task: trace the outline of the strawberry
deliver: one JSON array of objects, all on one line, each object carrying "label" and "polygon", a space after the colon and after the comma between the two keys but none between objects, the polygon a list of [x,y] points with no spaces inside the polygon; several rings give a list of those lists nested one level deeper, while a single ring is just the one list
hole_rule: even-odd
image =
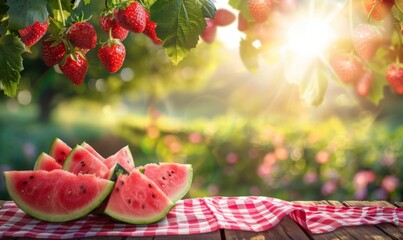
[{"label": "strawberry", "polygon": [[156,33],[155,29],[157,25],[156,23],[149,20],[147,23],[146,27],[143,33],[147,35],[156,45],[161,45],[162,43],[161,38],[160,40],[156,34]]},{"label": "strawberry", "polygon": [[378,49],[381,45],[382,37],[379,31],[374,27],[370,24],[359,24],[353,31],[352,42],[355,49],[358,55],[364,59],[369,60],[373,57]]},{"label": "strawberry", "polygon": [[370,14],[371,15],[369,16],[375,20],[380,21],[384,19],[390,12],[395,2],[394,0],[363,0],[364,7],[368,14]]},{"label": "strawberry", "polygon": [[371,88],[371,84],[372,82],[373,76],[371,71],[366,70],[361,77],[357,82],[355,86],[355,89],[358,95],[363,97],[368,95],[369,92]]},{"label": "strawberry", "polygon": [[248,7],[252,16],[253,19],[257,22],[264,22],[269,16],[272,10],[274,4],[272,1],[274,0],[248,0]]},{"label": "strawberry", "polygon": [[95,47],[97,39],[97,34],[95,29],[93,25],[90,23],[86,21],[79,21],[81,22],[76,22],[72,24],[69,28],[67,32],[67,36],[70,42],[75,46],[79,48],[87,49],[91,49]]},{"label": "strawberry", "polygon": [[65,60],[60,63],[59,62],[59,67],[63,74],[72,81],[74,85],[79,85],[83,83],[88,67],[88,61],[80,54],[76,52],[73,53],[68,55],[67,55]]},{"label": "strawberry", "polygon": [[334,57],[333,57],[331,61],[331,65],[336,74],[341,81],[347,84],[349,83],[353,83],[359,80],[363,73],[363,66],[362,62],[358,60],[355,56],[348,54],[341,54]]},{"label": "strawberry", "polygon": [[237,27],[239,31],[243,32],[247,30],[249,27],[249,25],[247,21],[243,15],[242,15],[240,11],[238,14],[238,23]]},{"label": "strawberry", "polygon": [[105,67],[109,72],[114,73],[118,71],[121,67],[123,64],[125,58],[126,52],[124,45],[117,39],[110,39],[105,43],[101,45],[98,49],[98,56],[100,60]]},{"label": "strawberry", "polygon": [[148,12],[139,2],[135,1],[129,4],[126,8],[122,9],[118,9],[115,13],[115,17],[118,24],[124,28],[132,32],[139,33],[143,32],[145,30],[147,22],[150,17],[149,13]]},{"label": "strawberry", "polygon": [[44,61],[47,66],[52,66],[58,64],[65,54],[66,53],[66,49],[64,44],[60,41],[56,41],[49,39],[45,39],[47,40],[42,41],[42,56]]},{"label": "strawberry", "polygon": [[217,26],[226,26],[232,23],[236,18],[235,14],[228,10],[223,8],[217,10],[213,20],[214,20],[214,24]]},{"label": "strawberry", "polygon": [[118,39],[122,41],[126,38],[129,32],[128,30],[124,28],[119,25],[114,17],[110,15],[100,15],[99,18],[100,25],[103,31],[107,33],[111,30],[112,37]]},{"label": "strawberry", "polygon": [[215,24],[214,23],[213,19],[207,18],[206,21],[207,26],[206,27],[204,31],[201,36],[202,39],[207,43],[212,43],[214,41],[216,34],[217,28]]},{"label": "strawberry", "polygon": [[394,91],[400,95],[403,95],[403,67],[399,64],[392,64],[387,68],[386,78],[389,84],[394,90]]},{"label": "strawberry", "polygon": [[48,20],[47,20],[43,23],[41,23],[35,20],[33,25],[27,26],[26,28],[18,30],[21,37],[22,41],[25,45],[30,47],[34,45],[36,43],[43,37],[46,32],[48,28]]}]

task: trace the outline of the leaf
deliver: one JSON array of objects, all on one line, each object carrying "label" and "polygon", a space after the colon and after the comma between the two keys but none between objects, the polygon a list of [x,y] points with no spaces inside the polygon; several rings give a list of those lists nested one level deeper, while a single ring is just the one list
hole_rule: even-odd
[{"label": "leaf", "polygon": [[240,56],[243,63],[248,70],[253,73],[256,73],[258,69],[258,64],[259,50],[253,46],[253,41],[252,41],[248,39],[241,39],[240,46]]},{"label": "leaf", "polygon": [[326,73],[320,70],[318,65],[315,65],[313,69],[305,75],[300,83],[299,87],[301,98],[305,100],[308,103],[314,106],[318,106],[322,103],[328,84]]},{"label": "leaf", "polygon": [[214,0],[199,0],[202,6],[203,14],[204,18],[214,18],[216,10],[214,3]]},{"label": "leaf", "polygon": [[[67,19],[71,14],[77,6],[76,3],[78,2],[74,1],[72,2],[69,0],[60,0],[62,6],[64,19],[67,20]],[[58,21],[63,22],[63,20],[59,7],[58,0],[48,0],[48,5],[52,12],[53,13],[53,17]]]},{"label": "leaf", "polygon": [[249,22],[254,21],[251,15],[248,5],[248,0],[229,0],[229,5],[233,8],[239,10],[243,17]]},{"label": "leaf", "polygon": [[371,83],[371,87],[369,92],[367,96],[367,99],[373,103],[373,104],[378,105],[380,102],[384,97],[384,87],[389,84],[387,82],[385,79],[385,76],[374,73],[373,76],[372,82]]},{"label": "leaf", "polygon": [[47,9],[46,0],[7,0],[7,4],[9,7],[8,13],[9,15],[9,28],[15,30],[21,29],[34,24],[34,20],[44,23],[48,17],[48,13]]},{"label": "leaf", "polygon": [[14,97],[16,93],[17,86],[21,77],[20,73],[23,69],[23,60],[21,55],[24,53],[25,49],[24,45],[19,38],[13,35],[9,34],[1,37],[0,40],[0,82],[2,83],[4,92],[7,96]]},{"label": "leaf", "polygon": [[199,35],[203,32],[206,27],[206,24],[204,16],[205,9],[209,6],[208,2],[212,0],[206,0],[202,2],[198,0],[157,0],[150,8],[151,20],[157,23],[156,32],[158,37],[163,41],[163,45],[166,49],[166,52],[170,59],[174,64],[178,64],[189,52],[193,48],[196,46],[199,40]]}]

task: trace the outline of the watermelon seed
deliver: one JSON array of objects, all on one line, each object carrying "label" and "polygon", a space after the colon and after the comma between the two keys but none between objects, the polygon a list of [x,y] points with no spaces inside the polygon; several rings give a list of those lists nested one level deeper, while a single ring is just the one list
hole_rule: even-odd
[{"label": "watermelon seed", "polygon": [[70,189],[68,192],[69,197],[71,195],[72,191]]},{"label": "watermelon seed", "polygon": [[162,179],[165,180],[167,179],[163,176]]},{"label": "watermelon seed", "polygon": [[60,153],[63,155],[65,155],[65,152],[63,151]]},{"label": "watermelon seed", "polygon": [[171,177],[171,174],[169,172],[168,176]]},{"label": "watermelon seed", "polygon": [[22,181],[24,182],[21,184],[25,185],[29,182],[26,181]]},{"label": "watermelon seed", "polygon": [[119,188],[117,186],[116,191],[119,192]]},{"label": "watermelon seed", "polygon": [[169,183],[173,184],[173,182],[170,178]]},{"label": "watermelon seed", "polygon": [[152,188],[152,185],[150,184],[148,184],[149,188]]},{"label": "watermelon seed", "polygon": [[143,203],[142,205],[142,209],[145,209],[145,205]]},{"label": "watermelon seed", "polygon": [[131,204],[131,199],[129,197],[127,201],[128,201],[128,204]]},{"label": "watermelon seed", "polygon": [[84,167],[85,166],[85,162],[83,161],[81,161],[81,166]]},{"label": "watermelon seed", "polygon": [[175,173],[172,169],[171,172],[173,175]]},{"label": "watermelon seed", "polygon": [[35,177],[31,175],[29,178],[32,179]]},{"label": "watermelon seed", "polygon": [[123,186],[124,185],[124,181],[121,181],[121,185]]},{"label": "watermelon seed", "polygon": [[152,198],[155,198],[155,196],[156,195],[152,194]]},{"label": "watermelon seed", "polygon": [[163,184],[161,184],[161,187],[163,188],[167,187]]}]

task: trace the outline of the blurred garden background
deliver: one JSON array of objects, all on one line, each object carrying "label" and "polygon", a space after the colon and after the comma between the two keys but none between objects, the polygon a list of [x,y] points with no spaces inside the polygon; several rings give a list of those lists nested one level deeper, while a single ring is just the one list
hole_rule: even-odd
[{"label": "blurred garden background", "polygon": [[[359,96],[350,88],[344,88],[330,81],[322,105],[314,106],[302,101],[298,87],[285,81],[282,75],[283,67],[263,62],[255,74],[250,73],[239,57],[239,36],[228,33],[237,31],[236,23],[230,26],[218,29],[215,41],[210,44],[201,41],[179,65],[171,64],[162,47],[155,45],[144,35],[130,33],[125,43],[127,53],[125,62],[121,70],[114,74],[108,73],[100,63],[94,50],[87,54],[90,64],[84,85],[75,86],[56,69],[47,67],[41,59],[40,45],[33,46],[30,53],[24,53],[24,70],[16,98],[0,95],[0,171],[31,169],[40,152],[48,152],[50,145],[56,136],[72,146],[86,141],[107,158],[125,145],[129,145],[137,166],[153,162],[175,162],[192,164],[194,171],[193,184],[187,197],[260,195],[290,200],[313,200],[326,199],[349,200],[353,199],[366,200],[382,199],[393,201],[403,201],[403,97],[396,94],[389,87],[384,87],[384,97],[377,105]],[[3,178],[0,178],[0,199],[8,199]],[[91,11],[95,12],[103,7],[103,1],[98,4],[92,3]],[[217,7],[228,6],[224,1],[217,1]],[[97,22],[94,15],[91,21]]]}]

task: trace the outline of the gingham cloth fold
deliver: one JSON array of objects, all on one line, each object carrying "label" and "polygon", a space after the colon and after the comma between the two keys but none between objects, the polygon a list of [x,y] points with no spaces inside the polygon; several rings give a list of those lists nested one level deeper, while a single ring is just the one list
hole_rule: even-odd
[{"label": "gingham cloth fold", "polygon": [[367,224],[375,224],[386,222],[403,227],[403,208],[383,207],[376,206],[372,207],[353,207],[320,205],[316,206],[307,206],[273,198],[253,197],[223,197],[199,198],[180,200],[164,219],[157,223],[146,225],[133,225],[116,222],[105,216],[89,215],[78,220],[64,223],[50,223],[37,220],[30,217],[21,210],[11,201],[6,202],[0,212],[0,238],[9,237],[21,237],[62,239],[101,236],[142,236],[196,234],[210,232],[220,229],[229,229],[260,232],[271,228],[281,221],[281,219],[288,215],[307,230],[313,233],[320,233],[329,232],[341,226],[353,226]]}]

